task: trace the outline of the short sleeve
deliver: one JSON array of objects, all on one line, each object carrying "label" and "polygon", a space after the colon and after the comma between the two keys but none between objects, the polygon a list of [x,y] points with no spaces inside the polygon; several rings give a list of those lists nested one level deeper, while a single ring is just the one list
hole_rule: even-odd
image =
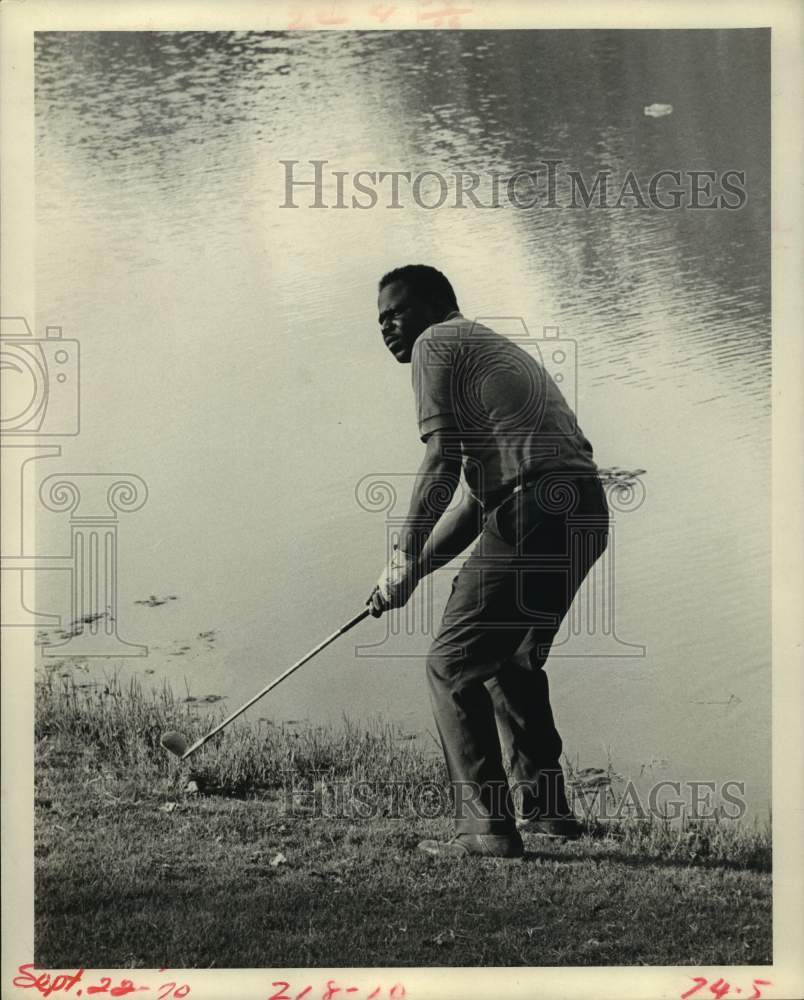
[{"label": "short sleeve", "polygon": [[444,340],[434,338],[432,326],[421,335],[414,345],[411,361],[412,365],[412,379],[420,438],[425,441],[434,431],[457,429],[458,424],[452,395],[454,350],[456,346]]}]

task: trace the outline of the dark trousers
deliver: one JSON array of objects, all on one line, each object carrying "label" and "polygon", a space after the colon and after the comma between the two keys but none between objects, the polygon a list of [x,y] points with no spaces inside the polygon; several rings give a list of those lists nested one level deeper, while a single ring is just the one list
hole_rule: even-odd
[{"label": "dark trousers", "polygon": [[[509,498],[486,516],[479,540],[455,579],[439,631],[427,655],[427,670],[431,700],[451,782],[456,830],[460,833],[506,833],[514,829],[514,794],[517,812],[527,818],[568,814],[560,762],[562,743],[554,721],[544,666],[552,643],[582,581],[607,546],[609,516],[604,491],[596,474],[549,473]],[[504,760],[513,783],[507,781]]]}]

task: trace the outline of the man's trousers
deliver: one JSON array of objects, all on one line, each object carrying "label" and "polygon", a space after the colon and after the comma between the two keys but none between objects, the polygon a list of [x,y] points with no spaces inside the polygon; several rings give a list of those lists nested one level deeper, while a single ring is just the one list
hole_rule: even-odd
[{"label": "man's trousers", "polygon": [[[432,706],[451,782],[456,833],[506,833],[514,829],[515,812],[525,818],[550,818],[569,814],[560,762],[562,743],[553,718],[544,666],[553,641],[584,578],[607,546],[609,515],[604,490],[597,475],[564,471],[545,474],[513,495],[486,515],[478,542],[455,578],[440,628],[427,656],[427,670]],[[511,785],[506,778],[504,760],[510,773]]]}]

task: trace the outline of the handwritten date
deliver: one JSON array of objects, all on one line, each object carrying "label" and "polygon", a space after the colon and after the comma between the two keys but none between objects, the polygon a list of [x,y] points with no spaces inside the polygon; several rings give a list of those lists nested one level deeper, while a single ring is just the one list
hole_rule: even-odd
[{"label": "handwritten date", "polygon": [[[101,977],[97,983],[84,983],[85,970],[81,968],[74,973],[54,973],[35,970],[33,963],[18,966],[18,974],[13,981],[13,985],[22,989],[35,989],[42,997],[48,997],[57,992],[72,993],[76,998],[85,995],[107,994],[111,997],[122,997],[137,992],[152,992],[152,987],[144,984],[138,985],[130,979],[123,978],[115,985],[110,977]],[[182,1000],[190,994],[190,985],[171,982],[163,983],[156,988],[156,1000]]]}]

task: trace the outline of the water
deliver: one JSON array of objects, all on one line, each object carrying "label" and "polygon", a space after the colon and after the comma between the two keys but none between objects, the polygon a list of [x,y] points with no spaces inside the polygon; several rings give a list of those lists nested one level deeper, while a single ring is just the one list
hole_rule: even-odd
[{"label": "water", "polygon": [[[42,471],[130,471],[148,481],[148,505],[121,521],[120,634],[151,647],[149,659],[103,664],[170,681],[197,696],[221,692],[234,707],[360,608],[384,560],[385,520],[356,503],[355,485],[368,474],[412,473],[420,457],[409,378],[384,350],[376,326],[376,280],[388,268],[410,261],[434,262],[452,277],[465,315],[522,317],[533,334],[552,324],[578,346],[578,417],[601,466],[646,467],[644,504],[616,521],[616,628],[622,640],[646,646],[646,656],[554,658],[549,668],[558,721],[569,753],[587,767],[611,757],[621,773],[679,780],[745,781],[751,812],[763,813],[770,795],[770,414],[768,33],[694,32],[181,33],[37,35],[37,329],[55,322],[82,344],[82,434]],[[517,171],[549,158],[591,177],[599,169],[646,178],[659,169],[745,170],[748,201],[740,211],[422,208],[349,210],[284,209],[284,169],[278,161],[328,160],[326,170]],[[355,656],[355,645],[379,642],[385,625],[371,621],[302,670],[258,707],[274,719],[381,715],[418,734],[431,726],[423,675],[423,631]],[[68,605],[61,576],[42,573],[38,609],[62,612]],[[69,531],[64,515],[41,515],[40,544],[65,552]],[[657,101],[675,106],[669,118],[645,118],[642,108]],[[156,608],[133,603],[152,593],[178,597]],[[450,573],[435,585],[435,611],[444,606]]]}]

